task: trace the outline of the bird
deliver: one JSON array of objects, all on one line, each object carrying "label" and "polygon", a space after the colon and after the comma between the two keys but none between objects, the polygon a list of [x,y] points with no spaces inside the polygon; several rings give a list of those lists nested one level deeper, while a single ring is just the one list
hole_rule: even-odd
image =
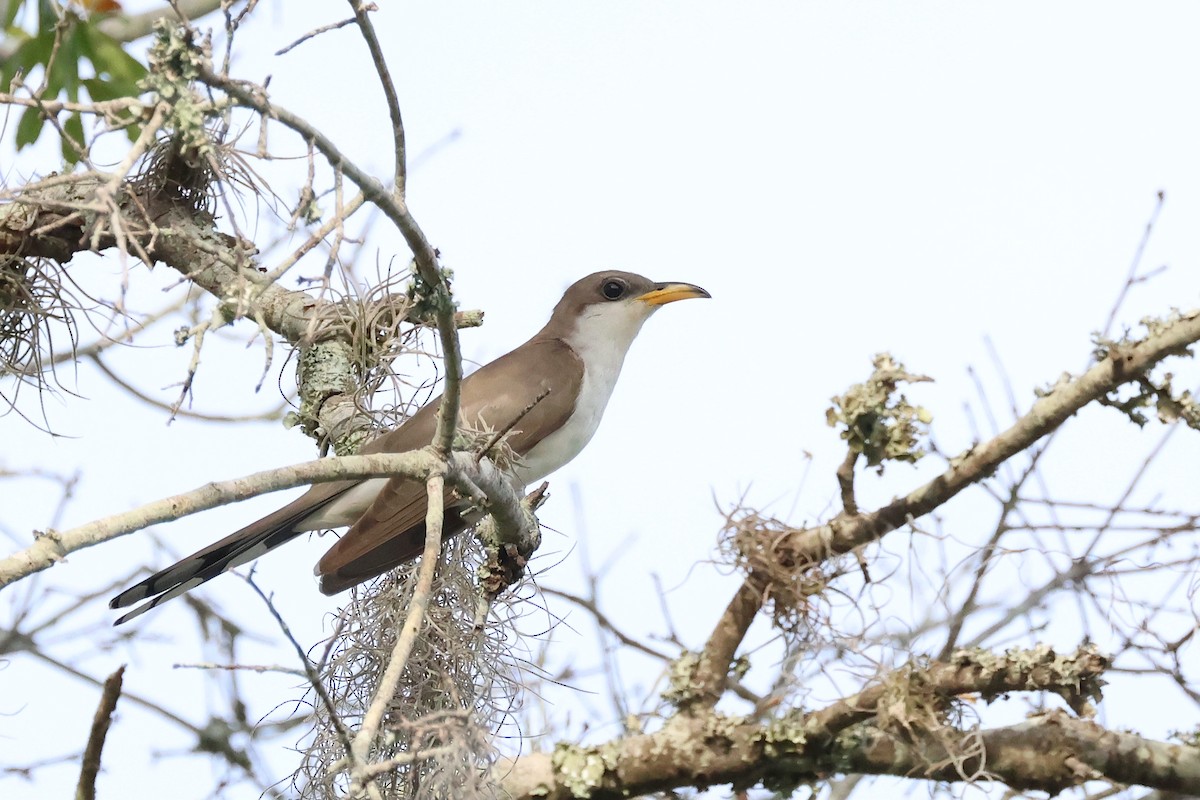
[{"label": "bird", "polygon": [[[518,420],[506,440],[515,457],[510,470],[523,487],[541,480],[576,457],[596,433],[632,342],[650,315],[669,302],[712,296],[700,286],[679,282],[656,282],[628,271],[601,271],[582,278],[568,288],[543,328],[526,342],[467,376],[460,385],[459,420],[497,430]],[[118,626],[307,532],[349,526],[349,530],[322,556],[316,567],[321,592],[331,596],[418,557],[424,549],[427,496],[423,482],[396,477],[317,483],[296,500],[126,589],[109,602],[113,610],[143,603],[115,621]],[[433,440],[440,395],[394,428],[365,443],[362,454],[410,452],[428,445]],[[461,532],[473,522],[462,499],[448,492],[443,531],[447,536]]]}]

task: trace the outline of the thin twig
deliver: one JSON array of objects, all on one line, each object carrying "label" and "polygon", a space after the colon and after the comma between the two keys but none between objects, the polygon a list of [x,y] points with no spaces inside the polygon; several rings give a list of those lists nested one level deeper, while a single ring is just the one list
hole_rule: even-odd
[{"label": "thin twig", "polygon": [[76,789],[76,800],[96,800],[95,784],[101,763],[101,755],[108,730],[121,692],[125,667],[123,664],[105,680],[99,704],[95,713],[82,759],[82,766],[79,780]]},{"label": "thin twig", "polygon": [[612,634],[623,644],[628,647],[665,662],[670,662],[673,657],[648,646],[621,631],[600,609],[595,602],[575,594],[543,585],[539,587],[544,594],[560,597],[582,608],[592,615],[598,625]]},{"label": "thin twig", "polygon": [[131,384],[112,370],[104,361],[99,352],[87,354],[96,367],[115,384],[137,399],[153,407],[169,412],[172,418],[182,417],[214,422],[274,421],[280,418],[287,408],[287,402],[267,411],[249,415],[232,415],[212,414],[186,409],[175,408],[172,404],[157,400]]},{"label": "thin twig", "polygon": [[1165,202],[1165,194],[1162,190],[1156,194],[1156,202],[1135,251],[1126,279],[1111,309],[1102,331],[1102,337],[1108,337],[1116,320],[1117,315],[1126,297],[1133,286],[1139,282],[1138,272],[1141,266],[1142,259],[1155,225]]},{"label": "thin twig", "polygon": [[848,515],[856,515],[858,511],[855,495],[854,485],[855,475],[854,469],[860,455],[856,450],[849,449],[844,460],[836,471],[836,477],[839,485],[844,512]]},{"label": "thin twig", "polygon": [[476,454],[475,459],[477,463],[487,456],[494,447],[530,412],[551,393],[551,387],[546,386],[526,407],[509,422],[493,434],[486,443]]},{"label": "thin twig", "polygon": [[971,587],[960,606],[959,610],[949,622],[946,641],[938,656],[942,660],[947,659],[956,646],[962,627],[976,607],[976,601],[993,559],[999,550],[999,544],[1002,537],[1015,527],[1009,523],[1009,517],[1019,506],[1019,492],[1034,473],[1042,455],[1047,450],[1043,447],[1034,451],[1026,468],[1018,478],[1010,484],[1008,496],[1002,504],[1000,517],[988,541],[980,551],[979,560],[974,573]]},{"label": "thin twig", "polygon": [[393,131],[395,164],[394,173],[394,191],[400,197],[406,197],[407,164],[405,134],[397,92],[385,59],[380,43],[369,14],[378,8],[372,3],[364,3],[360,0],[348,0],[369,51],[384,94]]},{"label": "thin twig", "polygon": [[303,673],[325,708],[347,755],[353,765],[354,756],[349,732],[337,712],[337,708],[328,693],[315,667],[292,632],[271,598],[261,589],[251,576],[246,576],[245,580],[264,602],[279,626],[286,640],[291,644],[303,666]]},{"label": "thin twig", "polygon": [[[415,589],[407,615],[378,686],[352,744],[352,757],[362,764],[367,762],[371,745],[379,731],[385,713],[394,695],[423,623],[432,594],[433,583],[442,541],[444,517],[444,475],[434,471],[427,480],[428,509],[426,517],[426,537]],[[355,769],[351,776],[359,786],[365,786],[373,776]]]},{"label": "thin twig", "polygon": [[275,52],[274,55],[281,56],[287,53],[301,44],[315,37],[324,33],[339,29],[348,25],[354,24],[356,20],[352,17],[343,20],[318,27],[306,33],[291,43]]},{"label": "thin twig", "polygon": [[225,664],[210,662],[200,662],[196,663],[172,663],[172,669],[195,669],[209,671],[252,672],[261,674],[266,673],[280,673],[302,677],[306,677],[305,673],[301,670],[280,665],[232,664]]}]

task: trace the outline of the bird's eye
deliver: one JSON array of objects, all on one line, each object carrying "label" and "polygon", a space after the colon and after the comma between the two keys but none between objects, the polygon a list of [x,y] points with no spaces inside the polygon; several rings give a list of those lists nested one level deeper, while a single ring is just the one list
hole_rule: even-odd
[{"label": "bird's eye", "polygon": [[621,298],[626,290],[626,286],[621,282],[617,280],[607,280],[602,287],[602,292],[605,298],[609,300],[616,300]]}]

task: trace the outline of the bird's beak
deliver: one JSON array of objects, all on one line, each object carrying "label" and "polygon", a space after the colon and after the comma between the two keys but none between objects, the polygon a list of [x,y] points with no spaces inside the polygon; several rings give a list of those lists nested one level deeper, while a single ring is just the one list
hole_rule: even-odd
[{"label": "bird's beak", "polygon": [[655,284],[655,289],[636,298],[638,300],[652,306],[659,306],[680,300],[695,298],[711,298],[710,294],[701,287],[686,283],[667,282]]}]

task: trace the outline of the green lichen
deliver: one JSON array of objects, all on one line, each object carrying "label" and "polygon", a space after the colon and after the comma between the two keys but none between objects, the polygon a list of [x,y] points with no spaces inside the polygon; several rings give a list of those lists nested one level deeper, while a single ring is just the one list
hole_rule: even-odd
[{"label": "green lichen", "polygon": [[921,442],[926,428],[932,419],[931,413],[922,407],[912,405],[898,389],[899,384],[930,381],[928,377],[908,373],[903,366],[888,353],[882,353],[873,358],[874,371],[867,381],[853,386],[845,394],[832,398],[833,406],[827,410],[827,423],[832,427],[841,427],[841,438],[847,442],[851,451],[863,455],[869,466],[881,468],[886,460],[913,463],[923,456],[925,452]]},{"label": "green lichen", "polygon": [[990,672],[1005,664],[1005,660],[1000,656],[984,648],[972,647],[974,648],[960,648],[953,651],[949,660],[952,665],[962,667],[976,667]]},{"label": "green lichen", "polygon": [[[1149,422],[1148,412],[1152,410],[1161,423],[1168,424],[1181,421],[1189,427],[1200,431],[1200,403],[1189,390],[1177,392],[1172,385],[1173,374],[1166,373],[1159,379],[1148,373],[1140,376],[1129,375],[1129,381],[1122,388],[1101,398],[1100,403],[1115,408],[1141,428]],[[1128,330],[1117,340],[1093,333],[1093,357],[1098,364],[1110,360],[1121,366],[1123,353],[1133,347],[1168,331],[1188,316],[1174,308],[1166,317],[1146,317],[1138,321],[1145,334],[1139,336]],[[1173,355],[1192,356],[1191,349],[1183,345]]]},{"label": "green lichen", "polygon": [[1127,384],[1120,390],[1100,398],[1099,403],[1116,409],[1141,428],[1149,422],[1148,411],[1152,409],[1158,420],[1165,425],[1180,422],[1195,430],[1200,430],[1200,405],[1189,389],[1177,393],[1172,384],[1173,375],[1167,372],[1158,380],[1147,375]]},{"label": "green lichen", "polygon": [[311,190],[306,189],[304,193],[302,194],[296,215],[307,225],[312,226],[319,222],[323,215],[323,211],[316,199],[311,193]]},{"label": "green lichen", "polygon": [[671,663],[668,678],[668,686],[662,696],[665,701],[679,708],[686,706],[696,699],[704,687],[697,676],[700,665],[701,655],[690,651],[684,651]]},{"label": "green lichen", "polygon": [[808,735],[803,715],[798,713],[793,713],[770,720],[756,738],[762,745],[764,754],[771,759],[789,755],[794,755],[802,751],[808,739]]},{"label": "green lichen", "polygon": [[1200,724],[1191,730],[1177,730],[1169,732],[1168,737],[1176,740],[1183,744],[1191,747],[1200,748]]},{"label": "green lichen", "polygon": [[453,271],[447,268],[439,268],[440,286],[432,285],[414,268],[410,282],[406,289],[406,294],[411,308],[409,318],[430,325],[435,324],[439,311],[447,310],[452,313],[457,307],[447,291],[442,290],[442,285],[448,288],[453,278]]},{"label": "green lichen", "polygon": [[718,744],[722,746],[729,746],[739,735],[739,729],[747,723],[746,718],[741,716],[732,716],[716,713],[711,713],[704,716],[701,722],[700,734],[707,745]]},{"label": "green lichen", "polygon": [[1091,701],[1101,699],[1104,682],[1101,676],[1111,662],[1092,644],[1082,645],[1072,653],[1059,653],[1047,644],[1042,643],[1030,648],[1011,648],[1001,655],[980,648],[958,649],[951,655],[950,664],[957,668],[967,668],[979,672],[976,679],[982,698],[988,702],[1010,691],[1049,691],[1060,695],[1077,714],[1088,717],[1092,712]]},{"label": "green lichen", "polygon": [[197,41],[195,30],[164,17],[155,22],[153,43],[148,54],[150,70],[139,86],[141,90],[153,93],[170,110],[166,125],[179,139],[179,150],[191,156],[203,156],[211,154],[213,145],[205,124],[218,112],[217,108],[200,97],[191,87],[203,70],[211,66],[211,45],[207,40]]},{"label": "green lichen", "polygon": [[353,351],[349,344],[340,339],[331,339],[301,348],[297,364],[297,384],[300,389],[301,402],[297,417],[290,422],[294,425],[298,421],[307,435],[320,439],[328,439],[337,455],[355,454],[370,433],[360,423],[352,397],[356,387]]},{"label": "green lichen", "polygon": [[583,747],[559,742],[552,753],[551,762],[558,782],[569,791],[574,798],[589,798],[603,786],[608,772],[616,767],[616,750],[612,744],[598,747]]}]

